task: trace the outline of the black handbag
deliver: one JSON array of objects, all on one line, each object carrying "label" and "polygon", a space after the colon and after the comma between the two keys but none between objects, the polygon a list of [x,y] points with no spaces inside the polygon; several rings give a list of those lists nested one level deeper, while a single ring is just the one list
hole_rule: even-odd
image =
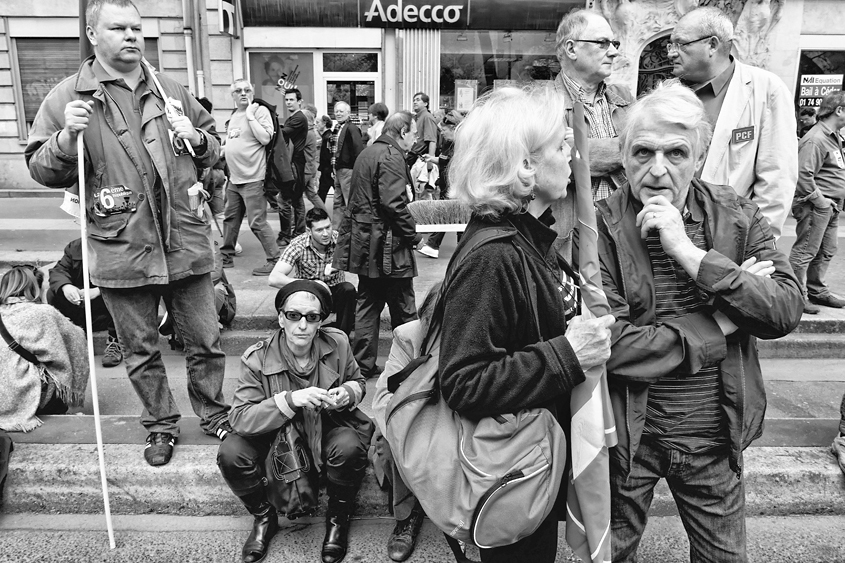
[{"label": "black handbag", "polygon": [[319,508],[319,489],[318,474],[306,441],[296,421],[290,421],[281,428],[275,438],[265,461],[266,489],[269,500],[278,513],[290,519],[311,515]]}]

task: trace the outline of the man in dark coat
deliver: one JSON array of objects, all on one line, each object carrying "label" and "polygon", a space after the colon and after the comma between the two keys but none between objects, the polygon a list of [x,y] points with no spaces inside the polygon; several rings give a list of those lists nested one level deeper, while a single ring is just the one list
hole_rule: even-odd
[{"label": "man in dark coat", "polygon": [[335,186],[332,219],[333,228],[337,229],[344,215],[344,211],[349,201],[353,169],[356,160],[364,148],[361,132],[358,126],[352,121],[350,105],[340,100],[334,107],[335,117],[338,121],[332,131],[332,140],[333,150],[332,165],[335,171]]},{"label": "man in dark coat", "polygon": [[411,177],[405,161],[405,154],[412,144],[415,133],[415,124],[410,112],[402,111],[394,114],[386,120],[382,136],[360,154],[355,163],[348,202],[340,226],[333,267],[358,275],[359,280],[353,346],[354,355],[365,377],[376,377],[381,370],[376,366],[380,314],[385,304],[390,308],[392,329],[417,318],[412,279],[418,274],[413,250],[422,237],[416,233],[416,225],[407,208]]}]

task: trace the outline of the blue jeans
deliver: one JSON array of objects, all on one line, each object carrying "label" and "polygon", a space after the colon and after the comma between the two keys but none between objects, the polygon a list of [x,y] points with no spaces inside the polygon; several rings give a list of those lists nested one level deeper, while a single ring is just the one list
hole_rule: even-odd
[{"label": "blue jeans", "polygon": [[612,562],[636,562],[638,546],[647,522],[648,511],[653,497],[653,490],[660,478],[665,478],[675,500],[681,519],[689,538],[691,562],[746,562],[746,540],[744,482],[730,469],[727,450],[697,454],[687,454],[658,444],[645,435],[636,453],[628,481],[615,464],[611,464],[611,504]]},{"label": "blue jeans", "polygon": [[241,184],[228,183],[224,220],[224,243],[221,249],[222,256],[233,258],[241,224],[246,215],[251,230],[263,247],[267,261],[277,261],[280,255],[276,242],[274,233],[267,220],[267,201],[264,194],[263,181]]},{"label": "blue jeans", "polygon": [[796,220],[796,241],[790,252],[789,261],[805,296],[822,297],[829,295],[830,291],[824,280],[830,262],[837,252],[838,234],[839,201],[825,209],[818,209],[810,202],[792,205],[792,213]]},{"label": "blue jeans", "polygon": [[151,285],[133,288],[101,288],[102,295],[113,317],[119,341],[124,348],[127,374],[144,408],[141,415],[141,423],[150,432],[166,432],[178,437],[180,414],[172,395],[159,348],[158,317],[158,305],[161,298],[167,296],[171,299],[171,313],[175,324],[184,339],[189,396],[193,410],[200,418],[200,426],[205,433],[213,435],[222,422],[228,421],[229,406],[225,402],[222,391],[226,358],[220,346],[220,337],[214,301],[214,293],[210,274],[187,277],[167,285]]}]

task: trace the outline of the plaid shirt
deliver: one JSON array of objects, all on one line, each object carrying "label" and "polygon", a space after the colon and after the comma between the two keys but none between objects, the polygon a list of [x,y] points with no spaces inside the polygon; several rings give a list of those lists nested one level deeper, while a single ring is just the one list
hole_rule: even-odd
[{"label": "plaid shirt", "polygon": [[[590,98],[584,88],[565,74],[561,73],[564,84],[573,100],[583,102],[586,116],[590,126],[589,138],[610,138],[617,137],[618,133],[613,123],[610,108],[606,98],[606,92],[607,88],[604,82],[600,83],[594,100]],[[594,201],[605,199],[626,181],[624,172],[619,171],[606,176],[592,178],[592,189]]]},{"label": "plaid shirt", "polygon": [[325,254],[321,255],[312,247],[310,234],[307,232],[294,238],[282,254],[280,260],[293,266],[296,270],[298,279],[317,280],[322,281],[331,287],[345,281],[344,271],[336,270],[328,276],[325,273],[326,266],[332,264],[333,254],[335,250],[338,235],[337,231],[333,231],[331,241],[327,246]]},{"label": "plaid shirt", "polygon": [[336,123],[331,132],[331,142],[330,146],[331,152],[331,163],[332,169],[335,169],[336,161],[337,157],[336,152],[337,148],[340,129],[341,129],[343,124],[339,123]]}]

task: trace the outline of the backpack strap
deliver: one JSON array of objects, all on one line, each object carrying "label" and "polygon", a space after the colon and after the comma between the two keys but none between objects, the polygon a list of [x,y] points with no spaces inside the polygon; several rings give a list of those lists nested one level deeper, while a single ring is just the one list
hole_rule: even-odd
[{"label": "backpack strap", "polygon": [[0,316],[0,334],[10,349],[15,352],[27,361],[37,366],[39,362],[35,356],[30,351],[25,348],[11,336],[2,320],[2,316]]}]

